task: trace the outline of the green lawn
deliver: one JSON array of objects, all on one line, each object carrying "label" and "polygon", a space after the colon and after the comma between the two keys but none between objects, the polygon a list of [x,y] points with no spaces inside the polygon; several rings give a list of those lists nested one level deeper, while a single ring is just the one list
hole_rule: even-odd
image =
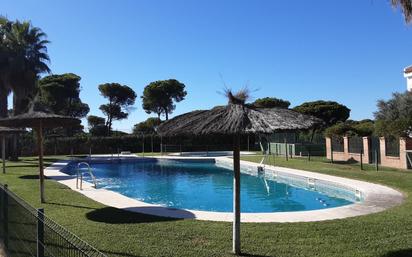
[{"label": "green lawn", "polygon": [[[18,162],[8,162],[8,174],[0,174],[0,182],[9,184],[9,188],[36,207],[44,207],[46,214],[79,236],[110,256],[231,256],[231,223],[185,220],[174,220],[127,212],[104,206],[85,197],[52,180],[46,180],[47,204],[39,204],[38,181],[27,175],[37,174],[37,160],[33,158],[24,158]],[[322,256],[326,257],[339,256],[412,256],[412,200],[408,197],[403,205],[377,214],[341,220],[305,223],[242,224],[241,232],[242,240],[242,250],[246,256]],[[360,171],[358,165],[330,164],[321,159],[309,162],[307,160],[293,159],[286,162],[282,157],[275,160],[277,165],[303,169],[379,183],[399,189],[407,195],[412,191],[412,174],[408,172],[388,169],[376,173],[371,166],[367,167],[368,171]],[[251,161],[260,161],[261,157],[250,156],[242,158]],[[50,163],[62,157],[48,157],[45,162]]]}]

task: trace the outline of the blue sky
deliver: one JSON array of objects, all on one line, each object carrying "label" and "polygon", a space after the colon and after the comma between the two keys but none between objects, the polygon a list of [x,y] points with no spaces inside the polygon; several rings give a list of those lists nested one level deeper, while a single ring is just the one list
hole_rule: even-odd
[{"label": "blue sky", "polygon": [[[406,90],[406,83],[401,70],[412,63],[412,26],[405,25],[401,12],[390,7],[389,0],[299,1],[261,0],[257,1],[227,0],[180,0],[168,1],[148,0],[144,1],[72,0],[3,0],[0,4],[0,13],[10,19],[31,20],[34,26],[40,27],[46,32],[51,43],[48,48],[51,59],[50,66],[54,74],[72,72],[80,75],[82,88],[81,97],[91,108],[90,114],[102,115],[97,107],[106,101],[98,94],[97,86],[102,83],[115,82],[130,85],[140,96],[145,85],[152,81],[173,78],[185,83],[188,93],[187,98],[177,105],[174,115],[197,109],[203,109],[226,103],[226,99],[217,92],[223,89],[222,77],[226,84],[235,90],[247,85],[252,89],[254,98],[269,96],[287,99],[294,106],[306,101],[319,100],[334,100],[349,106],[352,119],[372,118],[377,99],[388,99],[393,92]],[[129,132],[134,124],[149,117],[142,109],[139,97],[132,112],[127,120],[116,122],[113,127]]]}]

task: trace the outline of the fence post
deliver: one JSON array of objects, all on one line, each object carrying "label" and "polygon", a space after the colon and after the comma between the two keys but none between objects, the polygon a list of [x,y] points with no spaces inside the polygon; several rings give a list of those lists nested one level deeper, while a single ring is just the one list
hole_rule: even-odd
[{"label": "fence post", "polygon": [[151,152],[153,153],[154,152],[153,141],[153,134],[151,134]]},{"label": "fence post", "polygon": [[8,229],[8,190],[8,185],[6,184],[4,185],[3,196],[3,221],[4,239],[4,243],[6,250],[8,247],[9,236]]},{"label": "fence post", "polygon": [[37,210],[38,219],[37,222],[37,257],[44,257],[44,209],[42,208],[38,209]]},{"label": "fence post", "polygon": [[144,134],[142,134],[142,155],[144,158],[145,154],[145,141]]},{"label": "fence post", "polygon": [[288,161],[288,156],[289,155],[288,151],[289,153],[288,149],[288,145],[286,139],[285,139],[284,143],[285,141],[285,153],[286,161]]},{"label": "fence post", "polygon": [[363,170],[363,150],[361,150],[360,154],[360,158],[361,170]]},{"label": "fence post", "polygon": [[333,165],[334,160],[333,162],[333,141],[332,140],[334,139],[331,138],[331,143],[330,147],[331,151],[331,162]]},{"label": "fence post", "polygon": [[311,159],[311,153],[309,145],[307,149],[308,151],[308,160],[310,163]]},{"label": "fence post", "polygon": [[378,152],[379,151],[375,150],[375,168],[377,172],[379,170],[378,163]]},{"label": "fence post", "polygon": [[162,136],[160,136],[160,152],[162,156],[163,154],[163,145]]}]

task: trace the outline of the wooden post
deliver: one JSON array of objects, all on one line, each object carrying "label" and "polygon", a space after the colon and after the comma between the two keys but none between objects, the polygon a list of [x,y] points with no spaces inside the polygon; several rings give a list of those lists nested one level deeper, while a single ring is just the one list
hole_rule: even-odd
[{"label": "wooden post", "polygon": [[249,153],[250,149],[249,137],[249,133],[247,136],[247,150]]},{"label": "wooden post", "polygon": [[235,134],[233,145],[233,165],[234,169],[233,194],[233,248],[233,254],[240,254],[240,197],[240,136]]},{"label": "wooden post", "polygon": [[153,143],[153,134],[151,134],[151,152],[153,153],[154,152]]},{"label": "wooden post", "polygon": [[43,135],[42,130],[43,128],[41,120],[36,131],[37,133],[38,144],[39,164],[39,169],[40,189],[40,195],[41,203],[45,203],[44,183],[44,179],[43,160]]},{"label": "wooden post", "polygon": [[57,155],[57,137],[54,137],[54,155]]},{"label": "wooden post", "polygon": [[5,135],[2,135],[2,159],[3,165],[2,163],[3,169],[3,174],[7,173],[6,172],[6,166],[5,168],[6,160],[6,155],[5,146],[6,144]]},{"label": "wooden post", "polygon": [[162,136],[160,136],[160,152],[162,156],[163,154],[163,147],[162,140]]}]

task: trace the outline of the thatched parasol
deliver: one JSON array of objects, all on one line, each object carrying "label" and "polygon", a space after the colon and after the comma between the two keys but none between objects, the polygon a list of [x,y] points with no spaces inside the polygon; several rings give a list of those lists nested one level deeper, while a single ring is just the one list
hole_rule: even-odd
[{"label": "thatched parasol", "polygon": [[240,253],[240,135],[251,133],[272,133],[278,131],[303,130],[312,128],[321,121],[316,118],[287,109],[279,108],[261,109],[245,104],[244,92],[235,96],[230,92],[228,92],[229,104],[226,106],[220,106],[207,110],[203,110],[193,111],[176,117],[161,124],[158,128],[158,133],[163,136],[194,135],[199,135],[224,134],[233,136],[234,195],[234,199],[233,242],[233,251],[236,255]]},{"label": "thatched parasol", "polygon": [[39,169],[40,191],[41,202],[44,203],[45,201],[44,188],[44,181],[43,158],[43,128],[67,127],[79,125],[80,124],[80,120],[76,118],[54,114],[49,111],[40,104],[34,101],[30,106],[28,112],[18,115],[7,118],[0,119],[0,126],[20,127],[27,128],[31,128],[35,130],[37,134],[39,161]]},{"label": "thatched parasol", "polygon": [[24,131],[24,130],[16,128],[6,127],[0,127],[0,134],[2,138],[2,165],[3,173],[6,173],[5,162],[6,164],[6,150],[6,136],[9,135],[23,133]]}]

